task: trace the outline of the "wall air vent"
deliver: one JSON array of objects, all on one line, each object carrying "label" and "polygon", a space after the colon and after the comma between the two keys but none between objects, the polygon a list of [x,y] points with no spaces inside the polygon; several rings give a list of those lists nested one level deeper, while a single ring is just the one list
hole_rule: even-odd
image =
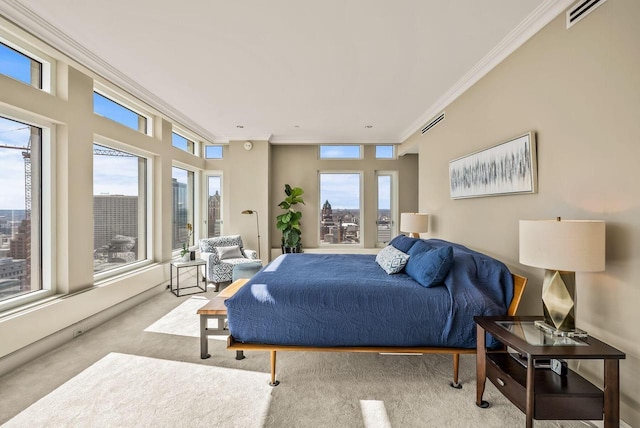
[{"label": "wall air vent", "polygon": [[424,134],[440,122],[445,119],[445,112],[443,112],[440,114],[428,123],[422,128],[421,133]]},{"label": "wall air vent", "polygon": [[607,0],[580,0],[569,9],[566,14],[567,29],[574,25],[596,9],[598,7],[603,4]]}]

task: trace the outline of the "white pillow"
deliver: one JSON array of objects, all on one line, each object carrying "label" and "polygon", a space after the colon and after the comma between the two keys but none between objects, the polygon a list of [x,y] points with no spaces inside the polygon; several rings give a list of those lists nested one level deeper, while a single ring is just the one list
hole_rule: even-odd
[{"label": "white pillow", "polygon": [[217,252],[220,260],[230,259],[237,258],[244,258],[239,246],[235,245],[236,246],[226,246],[216,247]]},{"label": "white pillow", "polygon": [[385,271],[388,274],[393,274],[401,272],[404,268],[410,256],[391,245],[388,245],[381,250],[377,255],[375,260]]}]

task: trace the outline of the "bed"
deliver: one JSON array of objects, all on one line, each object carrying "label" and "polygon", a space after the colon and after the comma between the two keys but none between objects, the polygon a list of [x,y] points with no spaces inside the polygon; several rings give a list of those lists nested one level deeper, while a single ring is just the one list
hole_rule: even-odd
[{"label": "bed", "polygon": [[[389,251],[406,255],[406,267],[398,273],[388,274],[382,267],[380,255],[340,254],[286,254],[279,257],[264,268],[226,302],[229,331],[228,348],[236,350],[265,350],[271,352],[271,384],[275,386],[276,351],[322,351],[400,353],[449,353],[453,355],[454,370],[452,386],[460,387],[458,380],[459,354],[475,353],[476,330],[473,316],[515,314],[526,282],[525,278],[511,274],[503,263],[458,244],[436,239],[424,240],[401,236],[392,239]],[[423,270],[433,273],[434,268],[437,274],[425,284]],[[488,338],[488,346],[499,345],[492,338]]]}]

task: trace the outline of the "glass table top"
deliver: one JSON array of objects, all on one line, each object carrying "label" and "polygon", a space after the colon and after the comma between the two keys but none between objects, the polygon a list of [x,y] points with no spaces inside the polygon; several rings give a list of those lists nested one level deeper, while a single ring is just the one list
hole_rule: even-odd
[{"label": "glass table top", "polygon": [[496,324],[522,339],[528,343],[535,346],[588,346],[587,343],[571,337],[556,336],[546,333],[536,326],[535,327],[534,321],[496,321]]}]

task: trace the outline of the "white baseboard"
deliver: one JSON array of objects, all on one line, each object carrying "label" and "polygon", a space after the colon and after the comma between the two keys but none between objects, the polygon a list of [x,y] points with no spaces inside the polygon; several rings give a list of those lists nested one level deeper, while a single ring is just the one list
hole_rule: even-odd
[{"label": "white baseboard", "polygon": [[77,323],[70,325],[65,328],[38,341],[16,351],[0,359],[0,376],[1,376],[43,355],[72,340],[76,336],[76,332],[81,331],[83,334],[92,328],[98,326],[156,295],[166,290],[167,283],[159,285],[100,312]]}]

